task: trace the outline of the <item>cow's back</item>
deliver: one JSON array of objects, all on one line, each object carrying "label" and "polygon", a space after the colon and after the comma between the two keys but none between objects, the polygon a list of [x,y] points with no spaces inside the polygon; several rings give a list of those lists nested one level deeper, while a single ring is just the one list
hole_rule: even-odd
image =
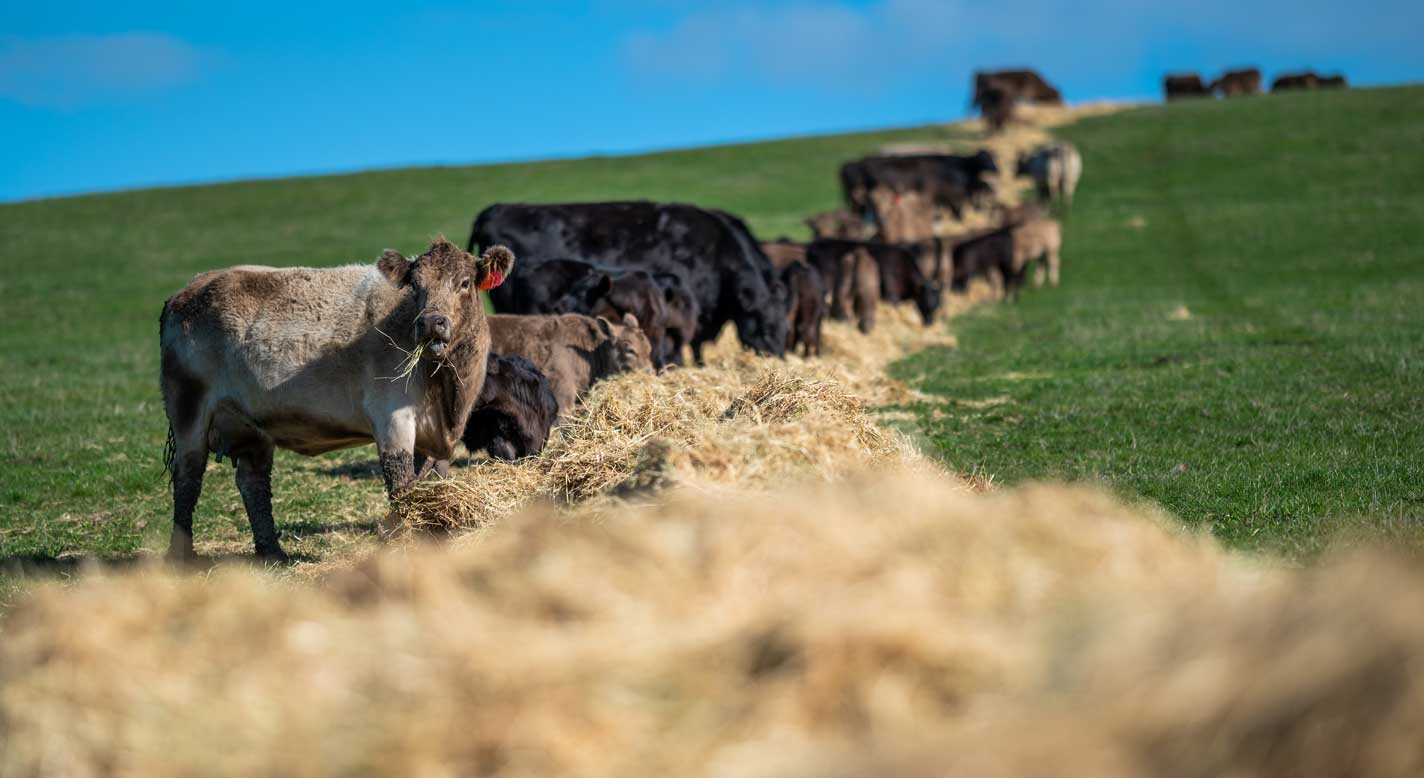
[{"label": "cow's back", "polygon": [[379,326],[404,299],[374,266],[350,266],[326,269],[241,266],[201,274],[166,302],[163,315],[162,345],[165,352],[198,374],[216,376],[234,382],[233,389],[259,389],[265,392],[301,389],[303,374],[319,381],[346,371],[363,369],[364,346],[373,325]]}]

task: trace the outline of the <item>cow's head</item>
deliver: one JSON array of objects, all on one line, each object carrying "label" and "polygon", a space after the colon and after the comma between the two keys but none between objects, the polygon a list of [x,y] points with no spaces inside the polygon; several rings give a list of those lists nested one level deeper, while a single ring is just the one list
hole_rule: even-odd
[{"label": "cow's head", "polygon": [[922,318],[923,324],[927,327],[933,324],[937,312],[943,302],[943,288],[939,279],[922,279],[915,297],[915,305]]},{"label": "cow's head", "polygon": [[691,342],[697,330],[701,307],[678,275],[670,273],[657,273],[654,279],[662,290],[665,310],[668,317],[662,344],[652,344],[658,351],[664,364],[683,364],[683,346]]},{"label": "cow's head", "polygon": [[783,357],[785,353],[787,323],[786,319],[787,293],[785,285],[772,271],[768,259],[766,275],[741,273],[737,276],[734,321],[740,342],[746,347],[760,353]]},{"label": "cow's head", "polygon": [[978,175],[989,174],[997,174],[999,171],[996,161],[992,153],[986,149],[981,149],[972,157],[974,170]]},{"label": "cow's head", "polygon": [[668,324],[669,315],[665,301],[665,292],[652,275],[644,271],[628,271],[615,274],[601,273],[590,274],[578,282],[561,298],[552,304],[552,311],[558,313],[577,313],[604,317],[611,321],[618,321],[628,314],[635,316],[650,344],[659,344],[652,353],[653,366],[660,371],[666,363],[661,347]]},{"label": "cow's head", "polygon": [[484,322],[483,306],[476,291],[497,287],[512,269],[514,257],[510,250],[502,246],[492,246],[477,259],[441,236],[424,253],[412,260],[388,249],[378,261],[378,268],[387,279],[398,286],[410,286],[414,289],[416,310],[413,334],[417,343],[422,344],[433,359],[441,359],[451,345],[474,333]]},{"label": "cow's head", "polygon": [[618,372],[645,371],[652,369],[651,346],[636,317],[631,314],[624,314],[616,323],[600,316],[596,318],[599,328],[608,339],[608,345],[612,350],[611,356]]}]

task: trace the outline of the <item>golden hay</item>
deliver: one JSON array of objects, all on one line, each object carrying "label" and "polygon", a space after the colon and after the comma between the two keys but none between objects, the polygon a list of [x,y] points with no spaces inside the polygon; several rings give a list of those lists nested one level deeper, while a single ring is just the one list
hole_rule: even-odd
[{"label": "golden hay", "polygon": [[509,514],[523,502],[542,499],[574,503],[602,496],[633,496],[678,483],[708,487],[719,484],[748,490],[774,485],[792,477],[831,479],[847,471],[872,466],[907,466],[919,457],[904,438],[875,425],[862,400],[824,369],[807,362],[782,363],[729,353],[723,346],[704,368],[673,370],[655,379],[643,374],[627,374],[598,383],[579,409],[554,432],[543,454],[516,463],[482,462],[468,467],[451,479],[417,484],[397,504],[395,534],[402,528],[448,530],[482,527]]},{"label": "golden hay", "polygon": [[578,775],[885,774],[887,765],[910,774],[1043,775],[1402,775],[1423,768],[1424,584],[1416,573],[1372,562],[1305,572],[1258,567],[1097,493],[1047,486],[976,496],[938,475],[881,473],[756,496],[678,488],[656,505],[533,510],[455,543],[380,554],[314,588],[229,570],[206,579],[152,573],[39,588],[7,618],[0,650],[0,774],[401,774]]}]

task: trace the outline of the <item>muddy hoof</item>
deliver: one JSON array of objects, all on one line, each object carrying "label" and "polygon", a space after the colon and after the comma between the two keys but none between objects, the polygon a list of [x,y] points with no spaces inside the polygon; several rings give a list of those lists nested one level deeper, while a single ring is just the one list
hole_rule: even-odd
[{"label": "muddy hoof", "polygon": [[267,549],[257,549],[256,555],[258,562],[265,566],[285,566],[291,563],[290,557],[279,547]]}]

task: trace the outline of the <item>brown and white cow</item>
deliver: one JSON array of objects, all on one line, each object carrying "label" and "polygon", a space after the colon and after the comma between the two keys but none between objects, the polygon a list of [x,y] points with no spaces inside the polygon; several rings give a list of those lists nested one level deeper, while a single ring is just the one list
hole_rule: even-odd
[{"label": "brown and white cow", "polygon": [[544,374],[558,404],[559,418],[567,418],[578,399],[599,379],[629,371],[652,369],[651,347],[636,318],[627,313],[618,324],[603,318],[572,314],[550,315],[496,315],[488,316],[492,347],[498,354],[523,356]]},{"label": "brown and white cow", "polygon": [[1044,215],[1021,223],[1013,229],[1013,269],[1015,274],[1024,274],[1030,264],[1035,264],[1033,282],[1035,286],[1042,286],[1045,278],[1051,286],[1058,286],[1060,277],[1062,233],[1060,222]]},{"label": "brown and white cow", "polygon": [[[374,264],[323,269],[240,266],[200,274],[166,302],[160,320],[162,394],[169,423],[168,463],[173,484],[174,524],[168,556],[182,559],[193,555],[192,521],[209,452],[232,459],[259,558],[284,561],[272,514],[271,471],[275,447],[313,455],[375,442],[389,495],[394,497],[414,480],[419,460],[449,460],[484,381],[490,337],[478,290],[499,285],[515,260],[510,250],[496,245],[477,259],[441,237],[414,260],[389,250]],[[395,377],[410,353],[422,355],[405,377]]]},{"label": "brown and white cow", "polygon": [[1061,141],[1039,146],[1027,155],[1020,155],[1016,165],[1016,175],[1032,177],[1038,197],[1046,204],[1058,198],[1071,207],[1074,193],[1082,174],[1082,156],[1071,143]]}]

